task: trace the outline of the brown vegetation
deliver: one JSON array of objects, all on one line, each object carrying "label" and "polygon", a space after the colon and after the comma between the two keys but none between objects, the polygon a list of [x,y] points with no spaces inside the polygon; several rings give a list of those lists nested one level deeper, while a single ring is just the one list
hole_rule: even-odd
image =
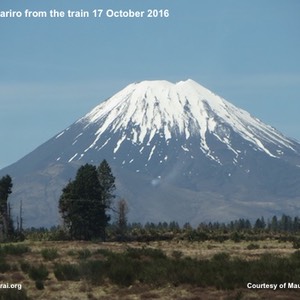
[{"label": "brown vegetation", "polygon": [[[232,290],[228,289],[224,290],[209,286],[203,287],[192,284],[179,284],[166,282],[165,284],[152,284],[136,281],[123,284],[118,284],[122,278],[116,278],[116,283],[106,278],[98,278],[96,283],[84,278],[78,278],[74,272],[66,273],[64,266],[83,264],[91,261],[98,262],[102,260],[108,252],[123,254],[130,249],[145,249],[162,250],[151,254],[158,255],[163,252],[171,259],[182,259],[188,257],[199,260],[211,259],[219,253],[233,257],[248,260],[254,260],[259,258],[265,253],[270,253],[282,257],[288,257],[296,251],[291,242],[280,242],[276,240],[269,240],[259,241],[249,247],[251,243],[244,241],[236,243],[230,240],[220,243],[211,241],[193,242],[175,239],[171,241],[135,242],[127,243],[107,242],[67,241],[62,242],[52,241],[28,241],[8,246],[5,261],[10,267],[2,269],[1,281],[11,283],[21,283],[29,299],[105,299],[109,300],[118,299],[207,299],[299,299],[299,294],[297,290],[279,290],[275,291],[265,290],[249,290],[245,287]],[[11,298],[5,294],[8,290],[0,290],[0,299],[27,299],[25,298]],[[65,278],[59,277],[59,272],[63,272]],[[146,262],[149,258],[145,257],[140,258]]]}]

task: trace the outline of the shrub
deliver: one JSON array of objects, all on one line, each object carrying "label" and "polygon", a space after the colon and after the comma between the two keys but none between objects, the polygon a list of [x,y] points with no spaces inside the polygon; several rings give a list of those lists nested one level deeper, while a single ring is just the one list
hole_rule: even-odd
[{"label": "shrub", "polygon": [[57,228],[59,229],[52,229],[48,237],[48,240],[53,241],[65,241],[70,240],[70,236],[69,236],[68,232],[61,228]]},{"label": "shrub", "polygon": [[49,273],[45,265],[41,264],[37,267],[33,266],[31,266],[28,273],[30,278],[36,281],[39,280],[43,281],[43,280],[47,279]]},{"label": "shrub", "polygon": [[224,252],[221,252],[216,254],[212,257],[212,261],[215,262],[220,262],[225,263],[223,262],[228,262],[230,258],[230,255],[228,253]]},{"label": "shrub", "polygon": [[25,261],[21,261],[20,264],[21,269],[25,274],[29,274],[28,273],[30,269],[30,265],[29,263]]},{"label": "shrub", "polygon": [[143,255],[150,257],[154,259],[166,259],[167,257],[165,253],[160,249],[147,248],[143,248],[142,251],[141,251]]},{"label": "shrub", "polygon": [[84,279],[85,279],[93,284],[97,284],[101,283],[108,273],[108,267],[109,267],[107,262],[99,260],[94,260],[96,261],[92,261],[82,262],[80,266],[81,275],[82,275]]},{"label": "shrub", "polygon": [[293,265],[290,259],[284,257],[280,257],[276,255],[267,253],[262,255],[257,261],[255,261],[248,267],[249,273],[252,277],[251,280],[255,279],[258,281],[272,282],[276,283],[287,282],[293,282],[294,271],[296,270],[296,265]]},{"label": "shrub", "polygon": [[108,257],[113,255],[113,252],[111,250],[105,249],[98,249],[93,253],[96,254],[100,254],[104,256],[104,257]]},{"label": "shrub", "polygon": [[[142,252],[144,248],[143,249],[135,248],[130,248],[130,247],[126,249],[126,254],[125,254],[126,256],[131,258],[134,259],[140,259],[142,255]],[[125,253],[121,254],[124,255],[124,254]]]},{"label": "shrub", "polygon": [[52,260],[53,260],[59,257],[58,252],[56,248],[46,248],[42,250],[41,253],[44,259],[49,261]]},{"label": "shrub", "polygon": [[62,281],[68,281],[66,280],[73,281],[79,281],[80,279],[80,273],[78,265],[70,264],[56,264],[54,267],[54,274],[57,279],[57,280]]},{"label": "shrub", "polygon": [[76,252],[73,250],[69,250],[67,253],[68,256],[76,256]]},{"label": "shrub", "polygon": [[200,231],[193,230],[190,232],[188,232],[187,237],[188,240],[191,241],[205,241],[209,239],[209,237],[207,233]]},{"label": "shrub", "polygon": [[136,258],[146,257],[144,256],[154,259],[164,259],[166,258],[166,254],[161,250],[160,249],[148,248],[140,248],[142,249],[136,248],[127,248],[126,253],[125,251],[124,255],[132,258]]},{"label": "shrub", "polygon": [[244,239],[243,235],[237,232],[233,232],[230,236],[230,239],[235,242],[237,242],[235,243],[241,242],[242,239]]},{"label": "shrub", "polygon": [[295,251],[294,253],[292,253],[291,257],[292,261],[299,263],[300,263],[300,250]]},{"label": "shrub", "polygon": [[[176,286],[183,283],[187,283],[187,282],[191,284],[194,282],[195,270],[195,265],[199,265],[195,262],[197,264],[190,264],[188,259],[177,259],[171,264],[165,265],[167,268],[169,274],[164,274],[164,277],[159,280],[161,281],[157,281],[157,284],[161,284],[164,280],[165,281],[169,282]],[[155,281],[155,276],[152,280],[154,279]]]},{"label": "shrub", "polygon": [[20,255],[26,253],[30,251],[30,248],[28,246],[20,244],[15,245],[13,244],[8,244],[0,248],[2,253],[5,255],[5,254],[12,255]]},{"label": "shrub", "polygon": [[44,288],[44,284],[42,280],[36,280],[35,283],[36,288],[39,290],[43,290]]},{"label": "shrub", "polygon": [[135,260],[130,258],[123,254],[117,256],[113,259],[110,258],[107,263],[108,263],[109,268],[108,269],[108,276],[111,281],[116,284],[122,286],[127,286],[131,285],[135,281],[137,273],[139,272],[139,265],[138,261]]},{"label": "shrub", "polygon": [[247,250],[252,250],[259,249],[260,248],[259,244],[250,243],[247,247]]},{"label": "shrub", "polygon": [[166,258],[167,259],[152,260],[146,259],[145,261],[139,262],[139,265],[133,265],[133,271],[135,270],[134,274],[140,282],[152,285],[163,285],[168,282],[172,282],[173,281],[171,276],[175,276],[173,272],[171,275],[170,268],[172,264],[177,267],[178,261],[171,261],[170,259]]},{"label": "shrub", "polygon": [[180,259],[183,255],[184,254],[180,251],[174,250],[172,253],[172,257],[175,259]]},{"label": "shrub", "polygon": [[298,238],[294,240],[293,243],[293,248],[295,249],[299,249],[300,247],[300,239]]},{"label": "shrub", "polygon": [[91,257],[92,254],[90,250],[88,249],[82,249],[84,250],[79,250],[78,253],[78,258],[84,260],[90,257]]},{"label": "shrub", "polygon": [[25,290],[23,289],[20,290],[16,289],[1,289],[0,292],[0,300],[26,300],[30,299],[28,298]]},{"label": "shrub", "polygon": [[11,268],[11,266],[2,258],[0,258],[0,272],[3,273],[4,273],[10,270]]}]

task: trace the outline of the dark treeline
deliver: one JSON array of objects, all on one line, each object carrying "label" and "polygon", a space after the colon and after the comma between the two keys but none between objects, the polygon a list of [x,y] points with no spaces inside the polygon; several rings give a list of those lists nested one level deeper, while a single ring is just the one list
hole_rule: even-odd
[{"label": "dark treeline", "polygon": [[[213,240],[219,242],[223,242],[227,240],[231,240],[238,242],[243,240],[250,241],[262,240],[268,238],[277,239],[281,241],[288,241],[293,242],[295,248],[300,248],[300,218],[283,215],[280,217],[273,217],[265,221],[264,217],[258,218],[253,224],[247,219],[240,219],[225,223],[215,222],[201,223],[196,227],[192,227],[188,222],[181,226],[176,221],[153,223],[148,222],[144,224],[138,223],[127,223],[125,228],[121,232],[117,222],[111,223],[107,226],[106,231],[107,241],[140,241],[145,242],[150,241],[180,239],[191,241],[198,241]],[[25,239],[36,240],[72,240],[72,238],[64,228],[59,226],[54,226],[50,229],[44,228],[30,228],[24,229],[23,233]]]},{"label": "dark treeline", "polygon": [[228,222],[201,222],[196,228],[191,226],[190,223],[186,223],[181,227],[176,221],[168,222],[151,223],[147,222],[144,226],[140,223],[132,223],[127,226],[129,231],[137,229],[151,230],[164,231],[185,231],[189,230],[216,231],[245,231],[250,230],[270,232],[296,232],[300,231],[300,217],[295,217],[293,218],[284,214],[280,217],[274,216],[270,219],[265,220],[264,217],[258,218],[255,222],[251,223],[249,219],[240,218],[240,219]]},{"label": "dark treeline", "polygon": [[265,221],[264,217],[258,218],[253,224],[247,219],[240,219],[226,223],[213,222],[205,223],[201,223],[198,228],[206,229],[210,229],[215,230],[213,229],[236,230],[262,230],[276,232],[296,232],[300,230],[300,217],[295,217],[293,218],[287,215],[283,214],[280,218],[274,216],[266,221]]}]

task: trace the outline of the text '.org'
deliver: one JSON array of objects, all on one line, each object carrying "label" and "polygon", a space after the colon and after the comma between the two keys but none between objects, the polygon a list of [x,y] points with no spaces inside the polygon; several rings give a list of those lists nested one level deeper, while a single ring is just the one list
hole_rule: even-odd
[{"label": "text '.org'", "polygon": [[22,284],[2,283],[0,283],[0,289],[15,289],[22,290]]}]

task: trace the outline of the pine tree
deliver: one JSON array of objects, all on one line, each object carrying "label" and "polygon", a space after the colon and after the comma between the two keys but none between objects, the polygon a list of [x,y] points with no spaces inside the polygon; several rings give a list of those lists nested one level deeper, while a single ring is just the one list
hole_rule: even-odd
[{"label": "pine tree", "polygon": [[254,225],[254,229],[264,229],[266,226],[266,224],[263,217],[259,218],[261,219],[257,219]]},{"label": "pine tree", "polygon": [[274,215],[272,218],[270,227],[272,231],[276,232],[278,229],[278,223],[277,216]]},{"label": "pine tree", "polygon": [[[80,239],[89,240],[93,238],[100,238],[105,239],[105,229],[107,226],[110,218],[107,214],[109,200],[114,197],[113,193],[114,179],[109,166],[106,162],[104,170],[99,166],[98,171],[94,165],[87,164],[79,168],[76,175],[75,180],[69,182],[63,190],[59,202],[59,209],[65,225],[73,239]],[[106,173],[108,169],[110,172]]]},{"label": "pine tree", "polygon": [[8,200],[9,195],[12,193],[12,186],[13,186],[11,177],[9,175],[5,175],[0,181],[0,222],[2,238],[4,239],[8,239],[12,237],[14,233],[14,229],[13,224],[11,217],[11,209]]},{"label": "pine tree", "polygon": [[106,160],[103,160],[97,169],[98,178],[102,191],[103,202],[108,206],[106,207],[111,207],[112,202],[115,197],[114,192],[116,188],[115,185],[115,178],[112,173],[112,171],[109,165]]}]

